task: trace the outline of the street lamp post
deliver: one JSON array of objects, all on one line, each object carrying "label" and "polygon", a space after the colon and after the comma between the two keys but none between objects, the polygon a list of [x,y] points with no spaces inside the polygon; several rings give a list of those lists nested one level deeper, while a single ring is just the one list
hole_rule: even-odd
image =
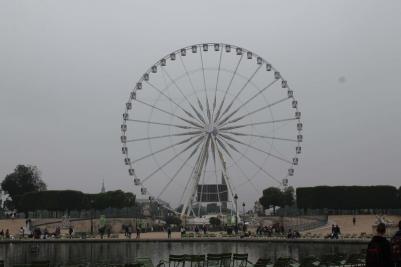
[{"label": "street lamp post", "polygon": [[243,222],[245,225],[245,204],[243,201],[242,205],[243,209]]},{"label": "street lamp post", "polygon": [[91,205],[91,235],[93,235],[93,211],[94,207],[93,209],[94,200],[93,199],[90,201]]},{"label": "street lamp post", "polygon": [[235,209],[235,224],[237,230],[238,228],[238,209],[237,205],[238,195],[236,194],[234,195]]}]

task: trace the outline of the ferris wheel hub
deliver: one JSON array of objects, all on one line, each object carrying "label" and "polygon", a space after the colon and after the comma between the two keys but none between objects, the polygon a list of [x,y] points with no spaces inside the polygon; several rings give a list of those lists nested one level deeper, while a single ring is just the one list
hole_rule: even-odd
[{"label": "ferris wheel hub", "polygon": [[206,132],[210,135],[212,135],[217,136],[218,134],[218,129],[214,123],[212,123],[208,125]]}]

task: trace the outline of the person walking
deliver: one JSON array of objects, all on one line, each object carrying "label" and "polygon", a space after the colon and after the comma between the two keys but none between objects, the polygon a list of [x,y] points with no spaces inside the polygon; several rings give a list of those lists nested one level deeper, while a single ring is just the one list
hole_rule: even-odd
[{"label": "person walking", "polygon": [[352,220],[354,227],[356,224],[356,220],[355,216],[353,216],[353,220]]},{"label": "person walking", "polygon": [[391,255],[391,248],[390,243],[384,236],[386,231],[386,227],[384,223],[379,223],[377,227],[376,234],[369,243],[366,254],[366,267],[394,267],[392,260]]},{"label": "person walking", "polygon": [[70,240],[72,238],[73,230],[72,226],[70,226],[68,231],[69,235]]},{"label": "person walking", "polygon": [[21,225],[20,230],[20,239],[23,239],[24,237],[24,229]]},{"label": "person walking", "polygon": [[168,239],[172,238],[171,237],[171,228],[169,225],[167,231],[168,235]]},{"label": "person walking", "polygon": [[181,238],[186,234],[186,230],[184,226],[181,226],[180,233],[181,231]]},{"label": "person walking", "polygon": [[132,226],[130,223],[128,226],[128,238],[131,239],[132,229],[133,231]]},{"label": "person walking", "polygon": [[137,227],[136,230],[136,239],[139,239],[140,237],[141,230],[140,227]]},{"label": "person walking", "polygon": [[399,229],[395,234],[391,240],[391,249],[392,257],[394,264],[395,267],[401,267],[401,221],[399,221],[398,226]]}]

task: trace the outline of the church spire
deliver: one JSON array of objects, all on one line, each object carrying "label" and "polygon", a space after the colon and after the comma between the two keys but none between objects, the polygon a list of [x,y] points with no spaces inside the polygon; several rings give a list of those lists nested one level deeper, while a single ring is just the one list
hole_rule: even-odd
[{"label": "church spire", "polygon": [[104,181],[104,179],[102,180],[101,193],[105,193],[106,191]]}]

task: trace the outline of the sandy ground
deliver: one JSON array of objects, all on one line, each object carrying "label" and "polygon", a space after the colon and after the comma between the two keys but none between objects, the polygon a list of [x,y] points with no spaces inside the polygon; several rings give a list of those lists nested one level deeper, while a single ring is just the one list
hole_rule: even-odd
[{"label": "sandy ground", "polygon": [[[331,224],[335,224],[339,225],[342,234],[355,234],[366,233],[370,234],[373,233],[372,224],[373,226],[377,219],[376,215],[361,215],[355,216],[356,220],[356,224],[354,226],[352,221],[353,215],[332,215],[334,216],[329,216],[328,220],[328,224],[324,227],[312,230],[306,231],[308,232],[325,235],[331,232]],[[397,224],[401,220],[401,216],[391,215],[385,216],[385,218]]]}]

